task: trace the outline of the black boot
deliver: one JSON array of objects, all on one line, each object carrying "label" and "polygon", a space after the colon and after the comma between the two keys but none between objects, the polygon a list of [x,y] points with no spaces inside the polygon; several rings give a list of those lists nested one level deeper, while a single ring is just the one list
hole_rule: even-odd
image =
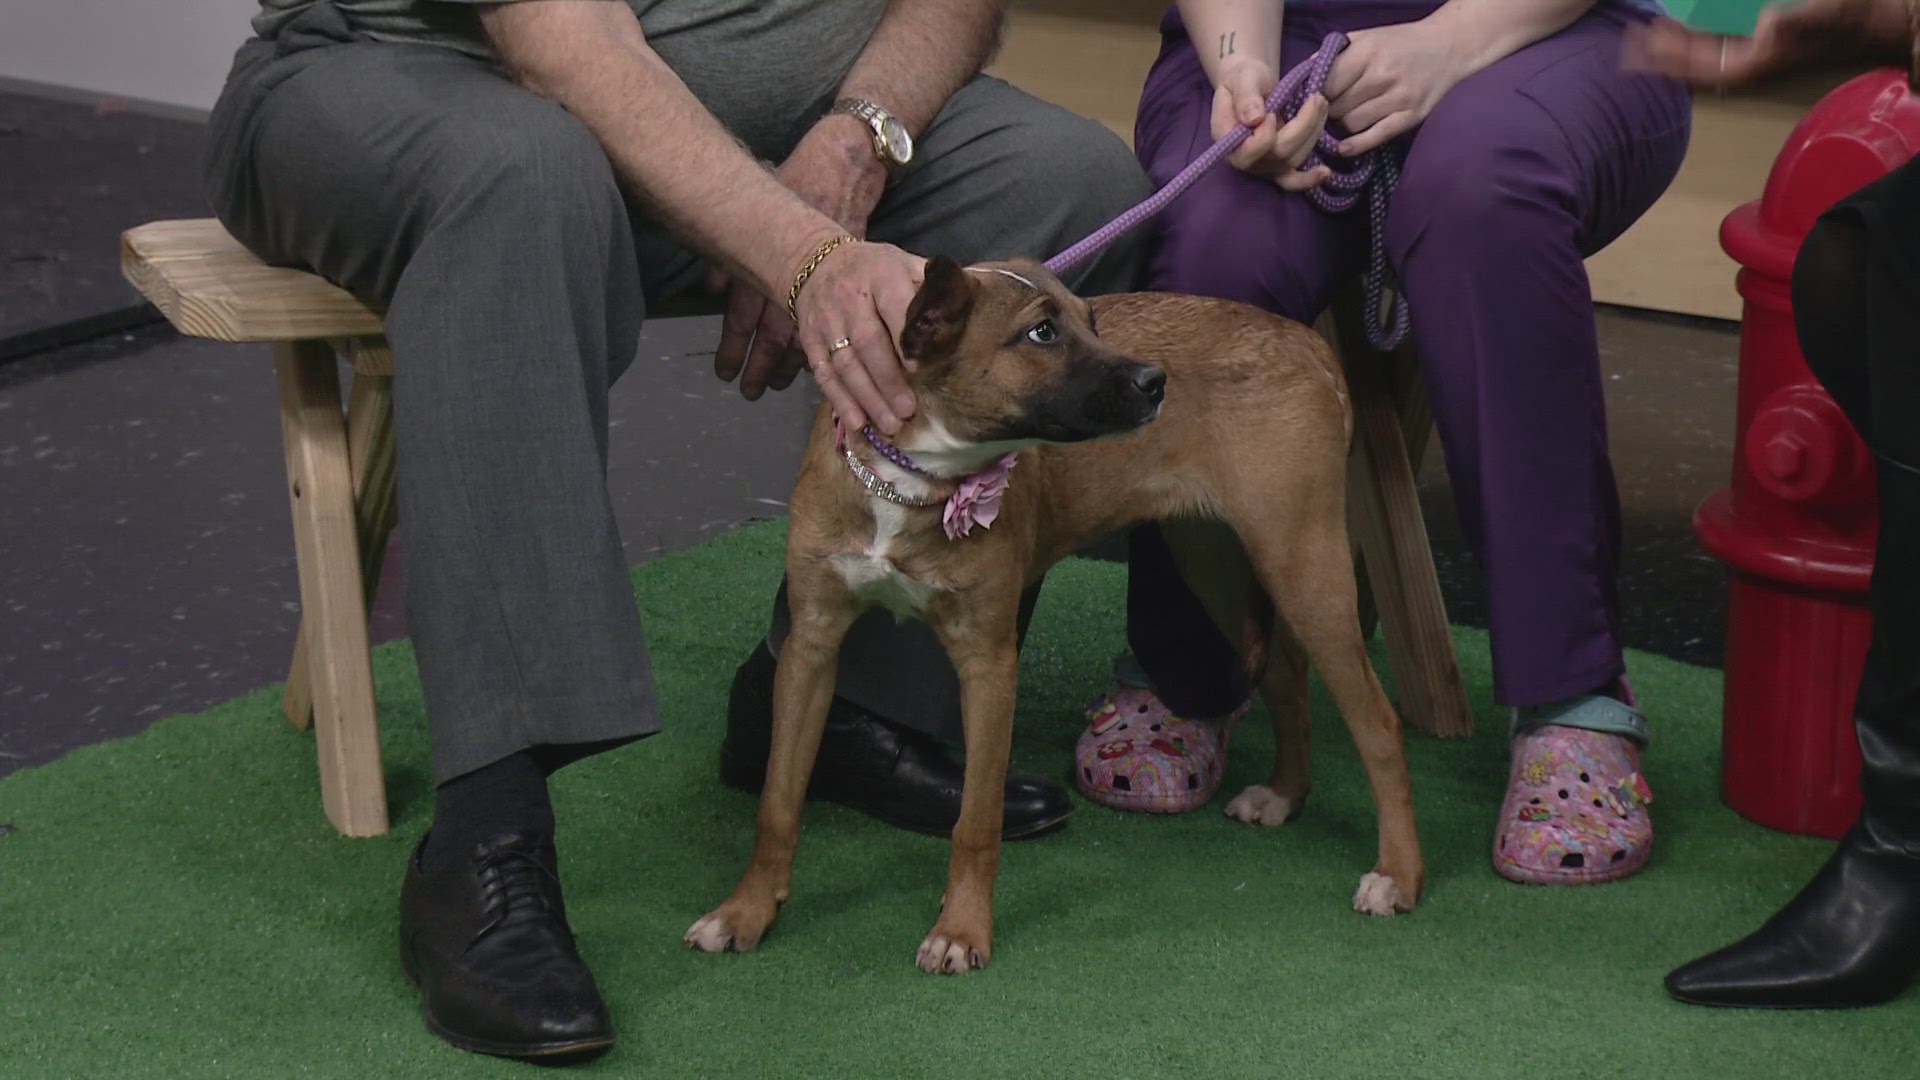
[{"label": "black boot", "polygon": [[1677,999],[1698,1004],[1785,1008],[1833,1008],[1877,1004],[1897,995],[1920,975],[1920,564],[1920,548],[1892,546],[1896,540],[1920,536],[1920,475],[1884,465],[1880,468],[1882,531],[1873,584],[1874,635],[1856,705],[1856,726],[1863,757],[1861,817],[1814,880],[1757,932],[1735,944],[1679,968],[1667,976],[1666,988]]},{"label": "black boot", "polygon": [[1877,1004],[1895,997],[1920,975],[1920,853],[1890,837],[1879,836],[1865,814],[1811,883],[1753,935],[1669,973],[1664,984],[1674,998],[1694,1004],[1775,1008],[1839,1008]]},{"label": "black boot", "polygon": [[1880,528],[1870,594],[1874,633],[1854,710],[1862,757],[1863,814],[1815,879],[1754,935],[1670,973],[1665,986],[1676,999],[1703,1004],[1784,1008],[1839,1007],[1873,1004],[1896,996],[1920,974],[1920,278],[1912,254],[1920,249],[1920,162],[1911,162],[1831,208],[1803,242],[1796,259],[1792,291],[1798,337],[1808,364],[1876,455]]},{"label": "black boot", "polygon": [[[923,733],[892,722],[836,696],[831,706],[808,790],[809,797],[833,801],[868,814],[897,828],[948,837],[959,817],[964,768],[940,742]],[[764,641],[736,672],[730,695],[727,733],[720,749],[720,779],[731,787],[757,793],[763,785],[771,735],[774,658]],[[1063,824],[1073,813],[1073,804],[1063,784],[1010,772],[1006,781],[1003,838],[1012,839],[1035,835]]]}]

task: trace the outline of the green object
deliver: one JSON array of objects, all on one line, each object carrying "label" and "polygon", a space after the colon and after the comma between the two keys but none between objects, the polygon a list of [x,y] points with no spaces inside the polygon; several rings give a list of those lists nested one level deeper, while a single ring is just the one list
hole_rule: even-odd
[{"label": "green object", "polygon": [[1752,33],[1761,10],[1769,5],[1763,0],[1663,0],[1663,5],[1671,16],[1697,29],[1731,35],[1748,35]]},{"label": "green object", "polygon": [[[792,902],[758,953],[698,955],[680,943],[685,928],[731,889],[749,850],[755,800],[717,785],[714,758],[732,669],[759,633],[780,571],[781,526],[747,527],[635,574],[654,654],[666,733],[564,770],[554,784],[573,921],[623,1033],[613,1053],[575,1073],[669,1078],[1404,1077],[1914,1077],[1920,1073],[1920,991],[1882,1008],[1842,1013],[1747,1013],[1676,1005],[1659,988],[1666,969],[1753,929],[1814,871],[1831,845],[1771,832],[1736,817],[1717,798],[1720,675],[1639,653],[1629,663],[1655,733],[1647,761],[1659,838],[1650,868],[1623,884],[1561,888],[1510,885],[1489,870],[1489,845],[1507,769],[1504,714],[1490,702],[1485,634],[1456,632],[1481,734],[1461,742],[1409,733],[1415,795],[1429,866],[1428,894],[1416,913],[1386,921],[1354,914],[1348,900],[1375,851],[1371,802],[1343,726],[1316,690],[1313,799],[1293,825],[1261,830],[1223,817],[1225,799],[1267,775],[1271,740],[1259,710],[1240,727],[1221,794],[1209,809],[1174,817],[1118,813],[1084,803],[1066,830],[1006,847],[992,967],[957,979],[922,975],[911,960],[939,905],[947,847],[826,804],[808,808]],[[395,961],[394,918],[402,862],[430,816],[426,744],[410,653],[403,642],[378,649],[376,667],[396,834],[366,841],[338,838],[319,813],[312,739],[288,731],[271,688],[1,780],[0,927],[0,1077],[23,1078],[533,1077],[530,1067],[456,1052],[427,1033]],[[1084,701],[1105,682],[1121,637],[1122,569],[1073,560],[1050,576],[1025,653],[1016,762],[1065,777]]]}]

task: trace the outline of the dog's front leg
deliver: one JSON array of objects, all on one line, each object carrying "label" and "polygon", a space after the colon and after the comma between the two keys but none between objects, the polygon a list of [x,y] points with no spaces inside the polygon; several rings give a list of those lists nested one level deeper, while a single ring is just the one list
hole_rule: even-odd
[{"label": "dog's front leg", "polygon": [[772,737],[753,850],[747,870],[726,902],[696,922],[684,935],[688,944],[704,951],[752,951],[760,941],[788,896],[799,820],[834,690],[839,646],[857,610],[851,597],[823,582],[824,589],[809,588],[796,576],[790,576],[791,627],[775,671]]},{"label": "dog's front leg", "polygon": [[952,835],[948,882],[939,917],[917,951],[917,964],[926,972],[954,974],[984,967],[991,960],[992,893],[999,866],[1006,777],[1008,772],[1017,677],[1017,644],[1014,613],[1010,605],[1003,619],[967,619],[964,627],[937,627],[959,675],[966,758],[960,814]]}]

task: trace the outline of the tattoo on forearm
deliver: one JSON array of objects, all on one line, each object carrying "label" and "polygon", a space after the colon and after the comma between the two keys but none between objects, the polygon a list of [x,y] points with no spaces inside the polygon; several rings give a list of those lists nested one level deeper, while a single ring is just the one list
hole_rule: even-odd
[{"label": "tattoo on forearm", "polygon": [[1233,53],[1237,31],[1221,34],[1219,57],[1223,58]]}]

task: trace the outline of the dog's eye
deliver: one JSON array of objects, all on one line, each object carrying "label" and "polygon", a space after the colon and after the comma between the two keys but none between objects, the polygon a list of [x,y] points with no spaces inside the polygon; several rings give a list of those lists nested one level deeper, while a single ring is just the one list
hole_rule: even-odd
[{"label": "dog's eye", "polygon": [[1057,329],[1051,319],[1045,319],[1036,324],[1027,331],[1026,337],[1035,344],[1046,345],[1054,343],[1058,338]]}]

